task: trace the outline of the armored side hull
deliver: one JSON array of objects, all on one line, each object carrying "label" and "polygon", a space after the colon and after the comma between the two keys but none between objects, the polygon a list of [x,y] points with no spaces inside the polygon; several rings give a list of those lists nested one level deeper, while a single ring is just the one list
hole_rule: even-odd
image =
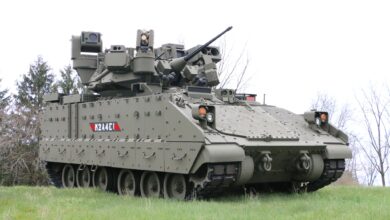
[{"label": "armored side hull", "polygon": [[[219,98],[213,92],[205,95],[209,98],[204,99],[204,95],[194,94],[178,88],[172,88],[164,93],[123,98],[99,99],[91,95],[81,95],[65,96],[52,95],[47,97],[48,104],[42,116],[42,137],[40,143],[40,158],[47,162],[48,172],[54,184],[59,187],[83,187],[94,186],[124,194],[148,196],[162,196],[183,199],[196,195],[207,196],[223,192],[233,187],[256,187],[266,186],[277,189],[314,191],[334,181],[341,176],[344,170],[344,159],[351,157],[351,152],[347,146],[347,136],[329,124],[322,127],[315,123],[315,114],[297,115],[280,108],[247,101],[231,103]],[[215,117],[206,122],[198,118],[195,111],[204,106]]]}]

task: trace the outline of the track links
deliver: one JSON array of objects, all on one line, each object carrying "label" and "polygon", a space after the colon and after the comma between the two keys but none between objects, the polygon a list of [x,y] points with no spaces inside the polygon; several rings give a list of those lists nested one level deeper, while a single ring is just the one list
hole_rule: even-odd
[{"label": "track links", "polygon": [[307,192],[312,192],[324,187],[334,182],[339,178],[341,177],[345,169],[345,160],[343,159],[326,159],[328,160],[324,160],[324,170],[321,176],[318,180],[308,183],[307,188]]},{"label": "track links", "polygon": [[237,179],[239,169],[238,164],[234,163],[228,164],[208,164],[207,173],[203,181],[199,184],[194,187],[194,191],[192,197],[198,198],[202,198],[207,197],[221,193],[231,186]]}]

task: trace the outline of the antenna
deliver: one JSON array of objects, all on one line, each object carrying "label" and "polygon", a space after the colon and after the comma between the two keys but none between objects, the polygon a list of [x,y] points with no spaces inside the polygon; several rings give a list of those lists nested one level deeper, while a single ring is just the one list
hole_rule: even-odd
[{"label": "antenna", "polygon": [[263,97],[263,105],[266,105],[266,101],[265,103],[266,98],[266,94],[264,92]]}]

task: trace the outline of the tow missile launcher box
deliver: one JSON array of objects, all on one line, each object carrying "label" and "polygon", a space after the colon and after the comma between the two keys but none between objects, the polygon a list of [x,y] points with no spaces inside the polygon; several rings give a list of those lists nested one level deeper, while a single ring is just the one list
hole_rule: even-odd
[{"label": "tow missile launcher box", "polygon": [[345,159],[351,157],[347,136],[328,122],[328,112],[312,111],[299,115],[279,107],[262,104],[256,101],[256,94],[236,94],[235,89],[214,89],[219,83],[216,64],[222,59],[219,48],[210,45],[217,39],[231,29],[231,26],[206,43],[187,50],[180,44],[165,44],[158,48],[154,48],[154,31],[137,30],[135,48],[113,45],[103,50],[102,35],[97,32],[82,32],[80,36],[73,36],[71,57],[73,65],[86,89],[84,93],[79,95],[59,94],[48,94],[44,97],[46,105],[41,117],[42,130],[39,153],[40,159],[46,162],[47,171],[53,184],[58,187],[95,187],[125,195],[185,199],[195,196],[205,197],[222,193],[232,188],[244,188],[260,189],[264,187],[286,191],[315,191],[337,180],[344,173]]}]

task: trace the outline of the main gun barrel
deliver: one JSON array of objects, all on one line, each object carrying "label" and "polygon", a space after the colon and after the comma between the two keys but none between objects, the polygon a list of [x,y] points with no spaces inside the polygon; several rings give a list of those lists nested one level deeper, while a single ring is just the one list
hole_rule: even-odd
[{"label": "main gun barrel", "polygon": [[184,59],[186,62],[195,56],[205,48],[208,46],[223,35],[227,32],[231,30],[232,28],[232,26],[229,27],[219,34],[210,40],[206,43],[201,46],[191,53],[185,56]]}]

